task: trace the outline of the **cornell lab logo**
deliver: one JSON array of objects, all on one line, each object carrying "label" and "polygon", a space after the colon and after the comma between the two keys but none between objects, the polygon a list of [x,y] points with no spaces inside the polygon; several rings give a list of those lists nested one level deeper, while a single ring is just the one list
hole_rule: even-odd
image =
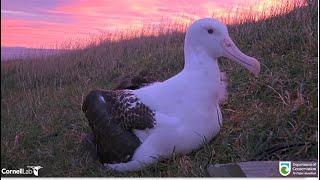
[{"label": "cornell lab logo", "polygon": [[34,174],[32,175],[38,176],[39,174],[39,169],[44,168],[41,166],[27,166],[28,169],[21,168],[17,169],[8,169],[4,168],[1,170],[2,174],[7,175],[29,175]]},{"label": "cornell lab logo", "polygon": [[39,169],[44,168],[41,166],[27,166],[27,167],[32,169],[33,170],[33,174],[36,176],[38,176],[38,173]]},{"label": "cornell lab logo", "polygon": [[279,164],[279,171],[282,176],[288,176],[290,174],[291,170],[291,161],[280,161]]}]

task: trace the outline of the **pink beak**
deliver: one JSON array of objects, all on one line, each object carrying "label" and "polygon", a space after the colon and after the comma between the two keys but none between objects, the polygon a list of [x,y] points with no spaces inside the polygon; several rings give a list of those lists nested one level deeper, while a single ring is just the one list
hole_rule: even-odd
[{"label": "pink beak", "polygon": [[245,67],[252,73],[257,77],[260,72],[260,65],[259,61],[252,57],[248,56],[241,52],[238,48],[230,38],[231,37],[228,37],[221,41],[221,45],[223,48],[225,52],[225,57],[229,58],[230,59],[239,63]]}]

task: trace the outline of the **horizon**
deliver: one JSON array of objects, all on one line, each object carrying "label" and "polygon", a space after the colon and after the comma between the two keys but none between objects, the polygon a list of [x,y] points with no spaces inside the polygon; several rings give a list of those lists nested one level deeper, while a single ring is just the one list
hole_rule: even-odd
[{"label": "horizon", "polygon": [[[288,0],[247,0],[243,1],[227,0],[210,1],[206,0],[197,1],[193,0],[180,2],[179,0],[171,1],[164,0],[155,2],[143,0],[128,4],[125,0],[121,0],[116,2],[99,0],[89,1],[77,1],[73,0],[63,1],[59,0],[54,2],[47,0],[33,0],[28,4],[23,5],[19,0],[1,0],[1,37],[1,47],[18,47],[29,48],[52,49],[59,49],[60,45],[76,42],[85,42],[106,34],[116,35],[127,30],[141,30],[147,27],[156,26],[160,26],[166,24],[188,24],[197,19],[205,17],[213,17],[221,20],[226,19],[230,21],[226,24],[233,24],[238,20],[247,21],[249,16],[258,20],[264,17],[269,17],[290,11],[295,8],[294,4],[304,4],[305,0],[286,1]],[[279,11],[273,11],[280,6],[285,6]],[[199,6],[197,10],[194,9],[195,5]]]}]

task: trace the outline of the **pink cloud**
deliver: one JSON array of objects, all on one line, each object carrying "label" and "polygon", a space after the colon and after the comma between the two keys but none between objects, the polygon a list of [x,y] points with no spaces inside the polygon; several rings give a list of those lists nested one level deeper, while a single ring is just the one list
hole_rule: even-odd
[{"label": "pink cloud", "polygon": [[1,21],[1,31],[4,31],[1,34],[1,46],[14,46],[37,47],[43,47],[50,48],[54,47],[62,42],[68,41],[70,37],[77,38],[85,36],[90,36],[90,29],[81,29],[79,30],[77,26],[57,23],[50,23],[45,21],[23,20],[14,20],[8,19]]},{"label": "pink cloud", "polygon": [[133,28],[138,29],[147,26],[162,23],[173,23],[177,22],[188,23],[195,19],[213,16],[217,18],[232,17],[237,17],[239,13],[251,13],[257,17],[261,14],[275,7],[278,7],[288,0],[249,0],[245,1],[229,0],[219,0],[215,1],[203,0],[188,0],[184,1],[176,0],[164,0],[160,1],[146,0],[138,0],[134,1],[124,0],[92,0],[88,1],[84,0],[75,0],[67,4],[63,4],[47,10],[46,13],[54,14],[61,18],[65,17],[72,18],[72,21],[46,21],[42,19],[15,19],[4,17],[1,22],[1,30],[5,30],[1,35],[1,45],[4,46],[49,47],[65,41],[96,36],[106,31],[113,32],[117,32],[124,29]]}]

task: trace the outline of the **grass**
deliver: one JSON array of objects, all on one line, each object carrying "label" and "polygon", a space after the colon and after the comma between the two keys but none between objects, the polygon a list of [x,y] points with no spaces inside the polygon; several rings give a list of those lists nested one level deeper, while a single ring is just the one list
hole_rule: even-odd
[{"label": "grass", "polygon": [[[229,74],[229,99],[222,107],[224,120],[222,129],[215,139],[200,149],[186,155],[175,154],[172,158],[161,161],[139,172],[123,174],[108,171],[100,167],[99,163],[93,161],[81,145],[81,138],[85,132],[90,131],[87,121],[81,110],[82,99],[93,88],[114,88],[124,79],[137,75],[143,71],[157,80],[164,80],[179,72],[183,66],[183,45],[184,33],[177,30],[164,31],[157,36],[140,37],[126,40],[125,38],[116,42],[105,40],[82,49],[76,49],[67,54],[24,61],[16,60],[1,62],[1,167],[16,169],[32,165],[40,165],[45,167],[39,171],[41,176],[173,176],[207,176],[205,166],[210,163],[225,163],[255,160],[316,160],[318,152],[317,146],[318,142],[318,101],[317,70],[318,64],[317,37],[317,3],[304,7],[299,7],[289,13],[255,22],[245,22],[235,25],[229,25],[230,34],[240,49],[244,52],[259,59],[262,65],[262,71],[258,79],[254,78],[242,67],[224,59],[220,61],[221,68]],[[267,149],[299,143],[299,146],[268,153]]]}]

